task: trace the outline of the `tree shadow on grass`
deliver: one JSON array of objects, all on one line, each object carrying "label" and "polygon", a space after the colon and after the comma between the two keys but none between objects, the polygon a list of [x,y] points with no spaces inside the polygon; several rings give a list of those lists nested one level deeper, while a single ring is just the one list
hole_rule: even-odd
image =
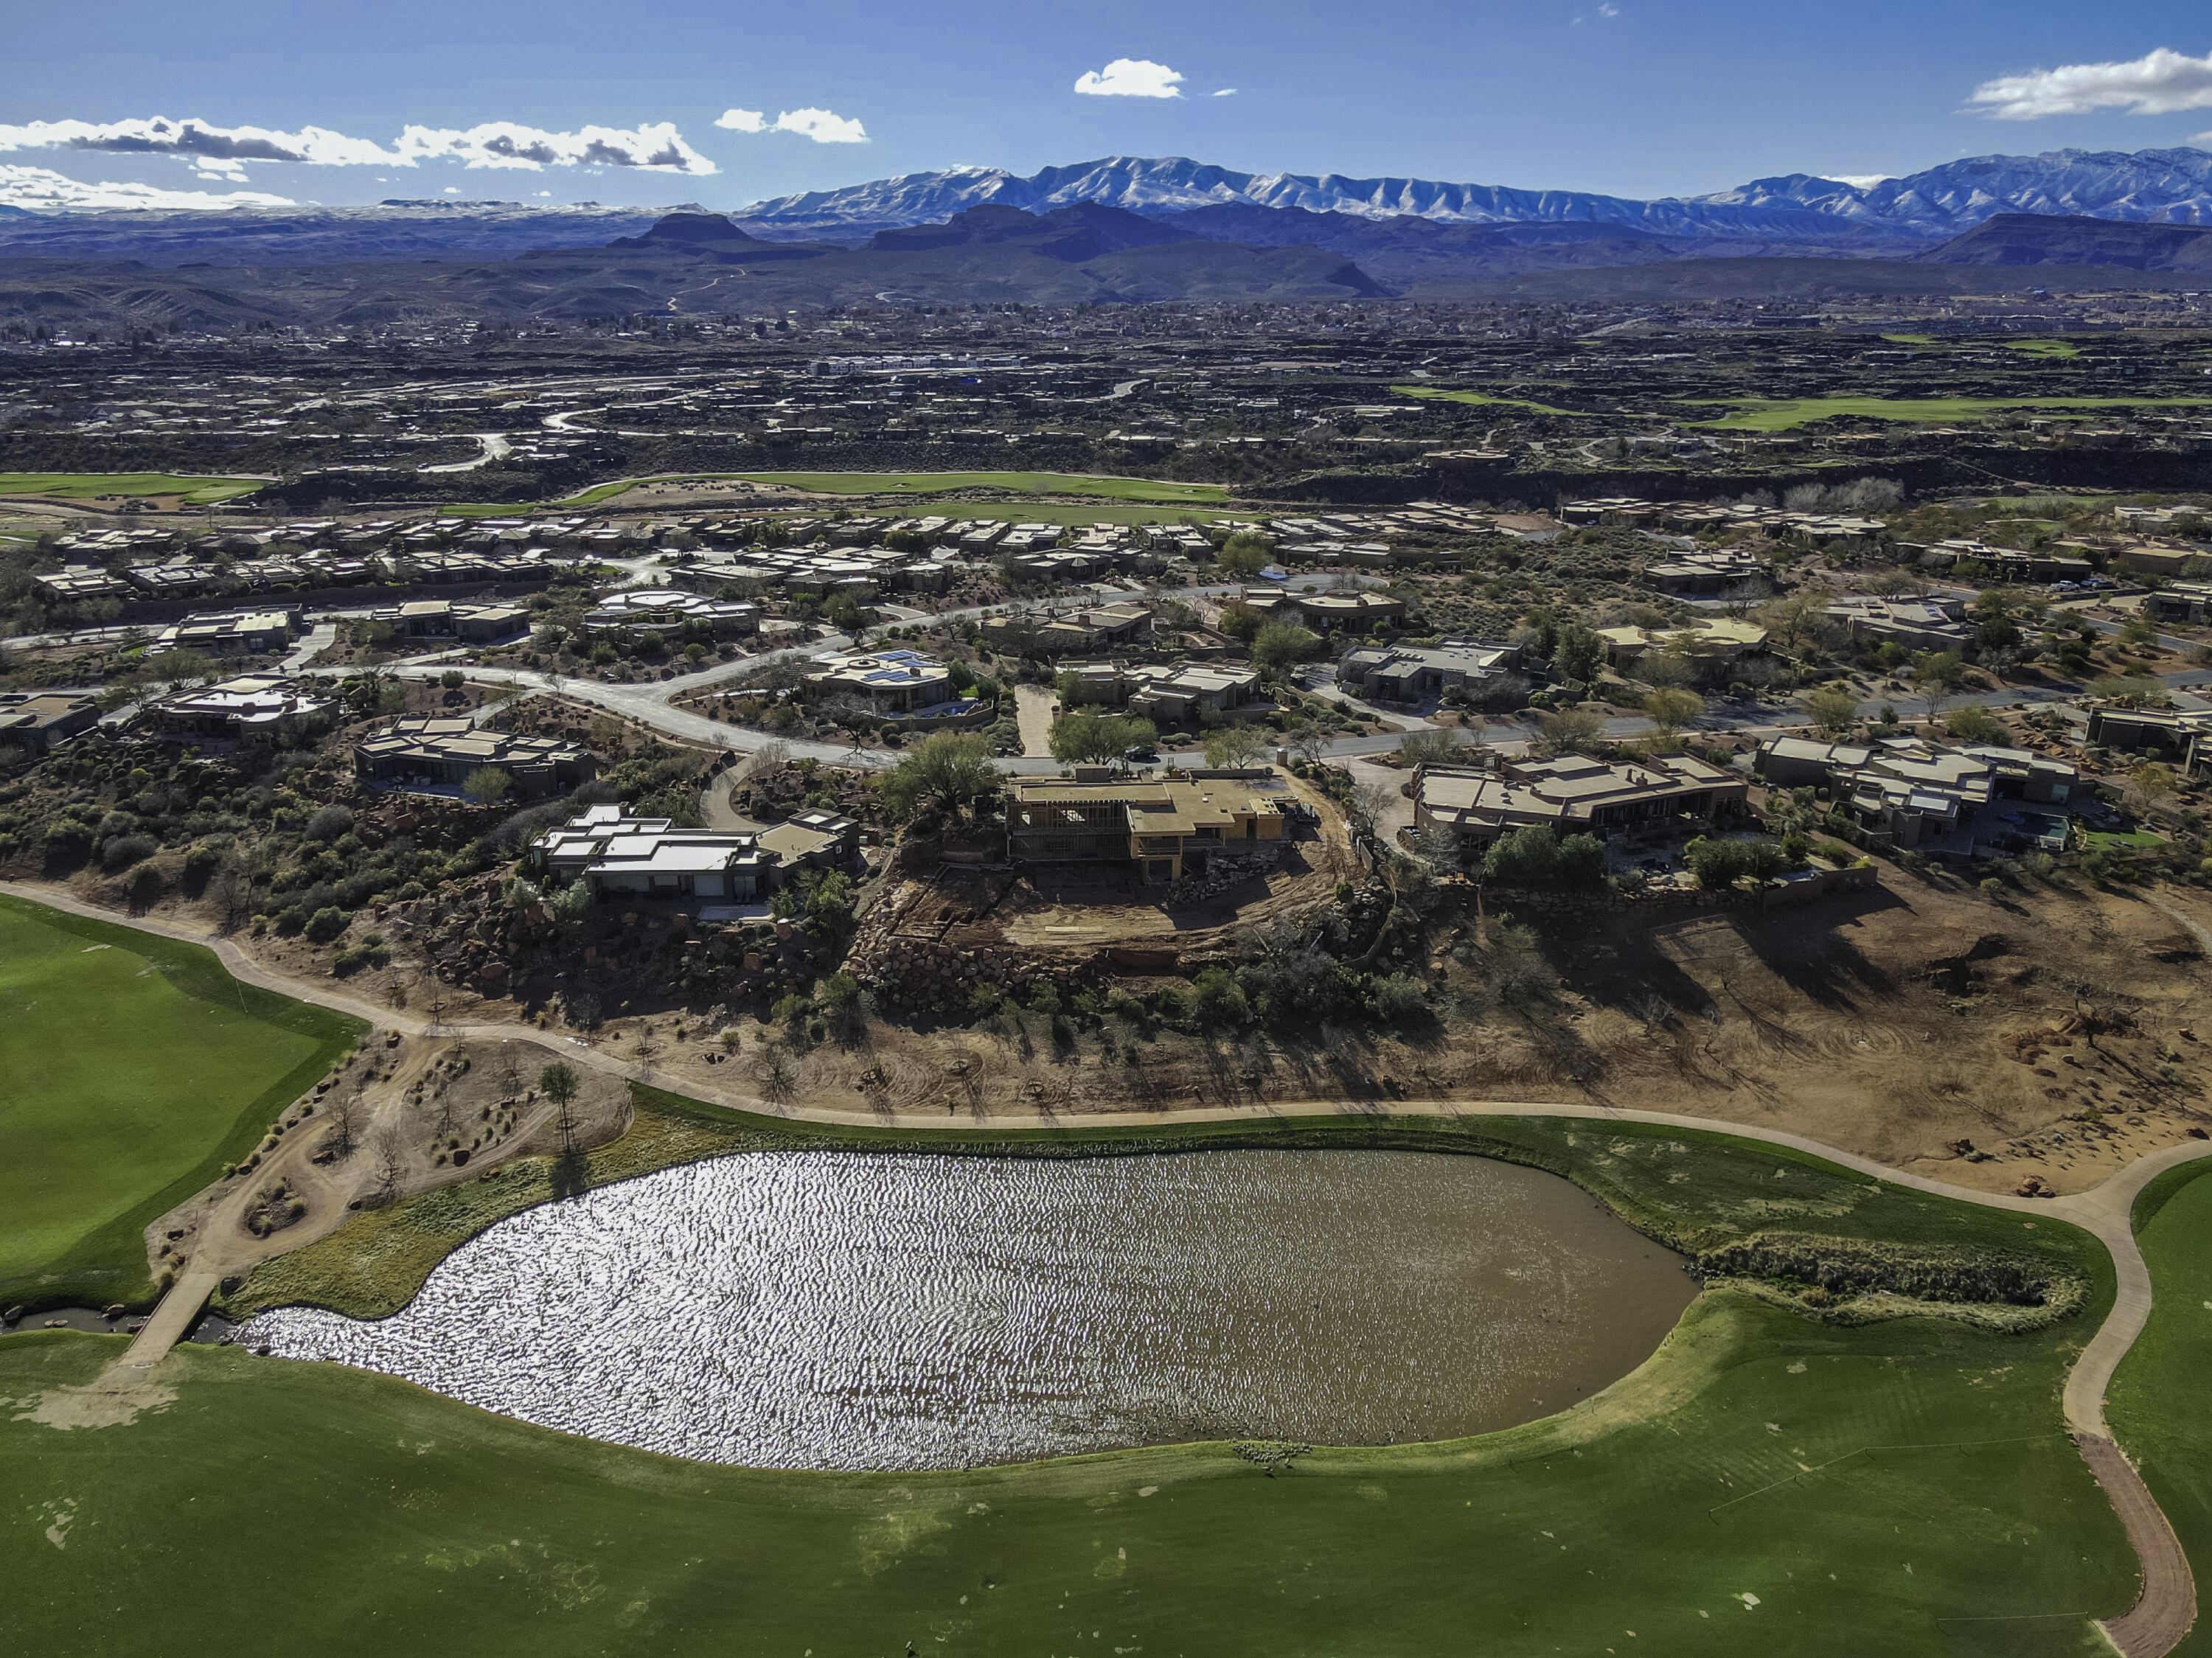
[{"label": "tree shadow on grass", "polygon": [[581,1149],[572,1149],[556,1157],[550,1173],[550,1184],[553,1198],[561,1199],[580,1195],[590,1188],[588,1157]]}]

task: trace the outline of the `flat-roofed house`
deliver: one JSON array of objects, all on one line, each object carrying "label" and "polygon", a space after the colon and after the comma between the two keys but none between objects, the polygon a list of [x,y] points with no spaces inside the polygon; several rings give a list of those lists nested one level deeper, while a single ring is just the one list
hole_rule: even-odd
[{"label": "flat-roofed house", "polygon": [[764,849],[775,853],[784,872],[811,866],[835,869],[851,864],[859,849],[859,827],[854,821],[823,810],[809,810],[797,813],[758,832],[758,841]]},{"label": "flat-roofed house", "polygon": [[1769,638],[1766,630],[1754,623],[1733,618],[1691,618],[1676,626],[1650,629],[1629,626],[1595,630],[1607,647],[1608,660],[1615,668],[1630,668],[1648,652],[1657,651],[1730,662],[1765,649]]},{"label": "flat-roofed house", "polygon": [[294,634],[301,625],[301,611],[296,607],[194,613],[161,631],[155,642],[160,650],[191,649],[214,655],[277,653],[289,648]]},{"label": "flat-roofed house", "polygon": [[1823,614],[1843,625],[1855,640],[1871,639],[1892,641],[1912,647],[1942,651],[1963,649],[1967,641],[1962,602],[1953,599],[1891,599],[1865,595],[1850,595],[1829,602]]},{"label": "flat-roofed house", "polygon": [[0,692],[0,748],[15,748],[30,756],[42,756],[96,723],[100,714],[95,699],[89,695],[52,692]]},{"label": "flat-roofed house", "polygon": [[2139,709],[2102,705],[2090,709],[2087,737],[2089,743],[2133,753],[2153,752],[2163,759],[2189,758],[2198,742],[2212,732],[2212,710]]},{"label": "flat-roofed house", "polygon": [[577,817],[537,837],[531,844],[531,857],[549,879],[566,884],[582,879],[594,894],[745,902],[774,890],[780,880],[781,859],[755,834],[677,828],[669,818],[630,817],[618,803],[592,805]]},{"label": "flat-roofed house", "polygon": [[953,701],[951,677],[946,667],[914,650],[895,649],[880,651],[852,651],[817,658],[817,670],[805,676],[806,685],[819,695],[856,698],[878,714],[908,714]]},{"label": "flat-roofed house", "polygon": [[653,632],[665,638],[678,635],[687,630],[708,633],[717,640],[748,636],[758,631],[760,611],[757,605],[741,601],[716,600],[684,589],[657,587],[622,591],[607,595],[583,616],[587,632],[615,628]]},{"label": "flat-roofed house", "polygon": [[1758,750],[1754,762],[1755,769],[1769,786],[1788,788],[1825,786],[1837,772],[1855,770],[1867,765],[1874,752],[1871,746],[1783,736],[1768,738]]},{"label": "flat-roofed house", "polygon": [[1359,647],[1347,652],[1338,665],[1339,683],[1375,699],[1413,703],[1451,689],[1501,677],[1521,659],[1519,647],[1453,638],[1431,647]]},{"label": "flat-roofed house", "polygon": [[[2024,750],[1990,744],[1950,748],[1917,738],[1895,738],[1864,745],[1777,737],[1762,744],[1754,764],[1765,780],[1777,786],[1826,786],[1838,807],[1869,832],[1900,848],[1917,847],[1968,831],[1949,851],[1972,854],[1977,819],[1983,808],[2007,799],[2052,807],[2067,804],[2079,776],[2073,764]],[[2029,814],[2012,814],[2023,828],[1984,825],[1997,840],[2026,833]]]},{"label": "flat-roofed house", "polygon": [[2203,622],[2212,616],[2212,582],[2200,580],[2175,580],[2166,586],[2146,595],[2141,607],[2154,617],[2166,620]]},{"label": "flat-roofed house", "polygon": [[1137,665],[1124,671],[1128,687],[1127,707],[1131,712],[1170,723],[1195,719],[1201,706],[1225,712],[1241,705],[1256,692],[1260,678],[1255,670],[1182,663],[1163,667]]},{"label": "flat-roofed house", "polygon": [[584,745],[560,739],[519,735],[477,726],[465,717],[404,717],[356,744],[356,774],[367,781],[435,788],[460,786],[480,768],[494,768],[507,774],[514,796],[533,798],[571,790],[594,777],[597,762]]},{"label": "flat-roofed house", "polygon": [[264,739],[283,735],[309,719],[333,714],[341,701],[325,681],[294,678],[274,672],[243,675],[213,684],[176,691],[145,704],[139,717],[161,737],[176,739],[232,741]]},{"label": "flat-roofed house", "polygon": [[1579,756],[1504,762],[1496,769],[1443,766],[1422,768],[1415,778],[1415,823],[1454,833],[1464,846],[1484,846],[1501,835],[1533,824],[1548,824],[1561,835],[1588,832],[1606,835],[1661,819],[1687,818],[1709,822],[1744,804],[1748,784],[1733,773],[1692,756],[1675,756],[1620,763]]},{"label": "flat-roofed house", "polygon": [[1147,882],[1167,882],[1199,871],[1217,853],[1283,839],[1287,820],[1278,800],[1255,791],[1249,779],[1162,778],[1109,782],[1010,781],[1006,795],[1012,854],[1033,862],[1133,862]]}]

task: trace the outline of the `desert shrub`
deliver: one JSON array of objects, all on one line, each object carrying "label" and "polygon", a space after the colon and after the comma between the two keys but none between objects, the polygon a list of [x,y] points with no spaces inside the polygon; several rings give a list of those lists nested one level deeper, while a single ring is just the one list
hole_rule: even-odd
[{"label": "desert shrub", "polygon": [[305,924],[304,934],[313,944],[325,944],[336,938],[345,931],[352,918],[349,912],[336,906],[329,906],[314,910]]},{"label": "desert shrub", "polygon": [[159,848],[159,843],[151,836],[140,832],[114,835],[106,841],[102,847],[101,859],[104,867],[110,872],[120,871],[152,856]]},{"label": "desert shrub", "polygon": [[1701,889],[1726,889],[1745,877],[1768,880],[1782,872],[1786,862],[1783,847],[1767,841],[1717,840],[1699,836],[1685,848],[1684,858]]}]

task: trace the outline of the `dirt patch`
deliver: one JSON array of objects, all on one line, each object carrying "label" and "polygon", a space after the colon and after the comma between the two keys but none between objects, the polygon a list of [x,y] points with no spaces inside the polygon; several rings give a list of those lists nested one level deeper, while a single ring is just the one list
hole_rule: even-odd
[{"label": "dirt patch", "polygon": [[[112,1372],[88,1385],[57,1387],[28,1399],[9,1400],[15,1421],[27,1421],[63,1430],[131,1425],[143,1412],[165,1411],[176,1397],[175,1389],[145,1378]],[[55,1527],[49,1527],[47,1536],[58,1547],[64,1546],[64,1539],[55,1535]],[[67,1533],[67,1519],[55,1521],[62,1533]]]}]

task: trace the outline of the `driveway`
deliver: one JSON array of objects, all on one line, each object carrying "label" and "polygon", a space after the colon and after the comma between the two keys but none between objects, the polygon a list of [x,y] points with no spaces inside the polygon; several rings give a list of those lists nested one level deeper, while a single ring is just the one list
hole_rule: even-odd
[{"label": "driveway", "polygon": [[1056,698],[1053,691],[1044,687],[1024,684],[1015,687],[1016,709],[1021,736],[1023,755],[1030,757],[1049,757],[1049,733],[1054,718],[1052,709]]}]

